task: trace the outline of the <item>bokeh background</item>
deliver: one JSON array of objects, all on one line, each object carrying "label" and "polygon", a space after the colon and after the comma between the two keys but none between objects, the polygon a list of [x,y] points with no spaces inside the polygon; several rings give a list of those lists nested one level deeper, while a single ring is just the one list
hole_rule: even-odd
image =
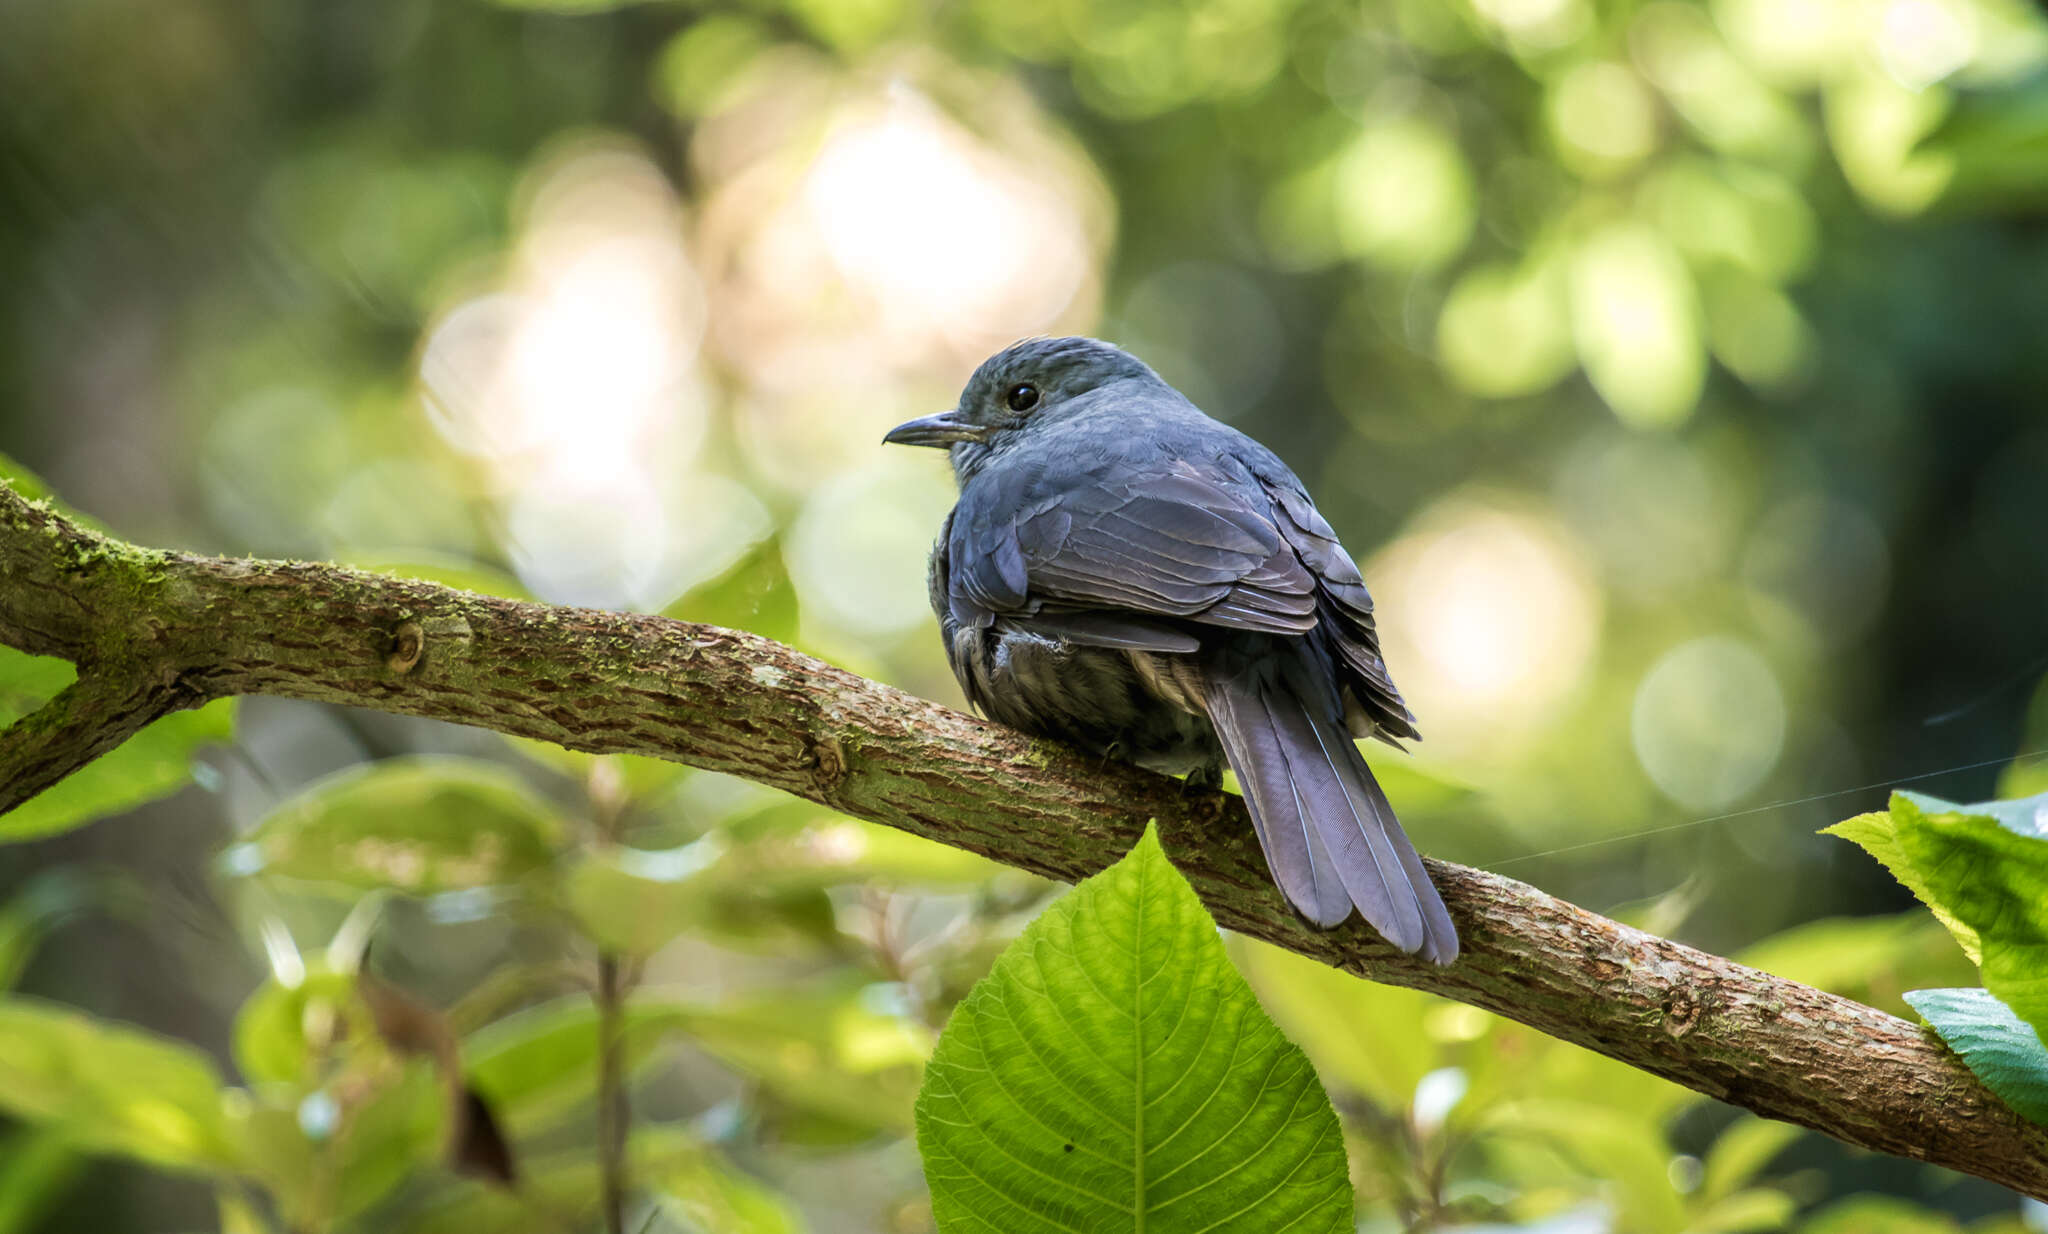
[{"label": "bokeh background", "polygon": [[[924,554],[952,495],[941,458],[877,446],[888,425],[945,407],[979,358],[1024,334],[1090,332],[1132,348],[1214,415],[1260,437],[1294,465],[1363,565],[1424,743],[1373,757],[1423,848],[1896,1009],[1901,988],[1974,982],[1961,955],[1871,860],[1815,829],[1881,803],[1893,783],[1964,801],[2048,788],[2048,415],[2048,18],[2018,0],[1047,0],[751,0],[738,4],[533,0],[10,0],[0,24],[0,449],[120,534],[150,545],[352,562],[550,600],[740,624],[930,697],[957,702],[925,603]],[[635,1213],[654,1230],[927,1230],[908,1121],[917,1063],[947,1009],[1051,888],[709,777],[566,757],[455,729],[258,699],[185,792],[84,828],[0,848],[0,883],[37,946],[20,954],[19,989],[195,1044],[236,1079],[249,997],[299,987],[335,933],[376,931],[383,972],[456,1019],[481,1059],[573,1001],[594,946],[626,928],[511,881],[380,899],[370,878],[287,877],[244,839],[311,783],[359,764],[417,754],[514,777],[566,823],[547,878],[610,870],[660,884],[718,843],[726,906],[642,938],[649,1005],[689,1005],[635,1053],[637,1113],[695,1154],[658,1167]],[[1463,1008],[1340,980],[1251,948],[1239,956],[1346,1112],[1366,1229],[1480,1225],[1562,1230],[2044,1228],[1999,1189],[1784,1132]],[[1,1227],[106,1231],[215,1229],[219,1194],[207,1177],[74,1153],[18,1125],[0,1139]],[[551,1228],[427,1162],[319,1229]],[[521,1152],[589,1157],[588,1042],[540,1098],[500,1075]],[[319,1067],[285,1085],[309,1145],[326,1137]]]}]

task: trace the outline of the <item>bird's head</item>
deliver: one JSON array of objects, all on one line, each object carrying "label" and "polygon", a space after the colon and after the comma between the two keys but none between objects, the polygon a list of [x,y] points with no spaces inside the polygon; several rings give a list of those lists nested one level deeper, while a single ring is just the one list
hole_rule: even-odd
[{"label": "bird's head", "polygon": [[1142,361],[1112,345],[1086,337],[1034,338],[1014,344],[983,362],[969,380],[954,409],[901,424],[885,435],[884,443],[949,447],[953,464],[963,483],[987,458],[1017,441],[1086,413],[1097,402],[1083,397],[1115,383],[1134,380],[1158,383],[1160,379]]}]

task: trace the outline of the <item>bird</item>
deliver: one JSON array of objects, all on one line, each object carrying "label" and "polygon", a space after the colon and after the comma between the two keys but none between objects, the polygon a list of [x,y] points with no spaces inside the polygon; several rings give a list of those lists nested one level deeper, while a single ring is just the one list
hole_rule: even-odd
[{"label": "bird", "polygon": [[1353,738],[1373,736],[1394,745],[1421,735],[1382,658],[1371,599],[1360,571],[1295,474],[1269,448],[1203,412],[1134,355],[1093,337],[1027,338],[990,357],[974,371],[954,408],[896,426],[884,443],[947,448],[959,493],[930,554],[929,589],[949,664],[969,703],[994,722],[1217,788],[1225,762],[1236,775],[1272,878],[1295,912],[1318,929],[1336,928],[1356,912],[1398,950],[1446,966],[1459,954],[1457,928]]}]

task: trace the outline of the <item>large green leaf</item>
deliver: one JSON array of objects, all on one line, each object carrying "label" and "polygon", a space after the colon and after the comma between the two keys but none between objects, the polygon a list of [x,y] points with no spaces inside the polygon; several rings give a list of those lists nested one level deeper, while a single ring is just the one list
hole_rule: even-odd
[{"label": "large green leaf", "polygon": [[1947,911],[1981,941],[1980,964],[1985,987],[2039,1032],[2048,1025],[2048,840],[2035,831],[2038,808],[2048,803],[2041,798],[1984,806],[1946,807],[1947,803],[1898,794],[1892,808],[1900,846],[1922,878],[1927,899]]},{"label": "large green leaf", "polygon": [[1265,1007],[1309,1055],[1329,1084],[1349,1086],[1389,1111],[1405,1110],[1421,1078],[1441,1065],[1438,1044],[1424,1026],[1425,1015],[1443,1000],[1422,992],[1360,980],[1292,952],[1244,939],[1237,949],[1237,957]]},{"label": "large green leaf", "polygon": [[[151,723],[115,749],[0,818],[0,840],[25,840],[64,831],[174,793],[190,782],[193,757],[201,747],[232,739],[233,700],[222,699],[197,709],[175,713]],[[0,729],[39,707],[74,680],[75,671],[65,661],[27,655],[9,648],[0,648]]]},{"label": "large green leaf", "polygon": [[1917,990],[1905,997],[1986,1086],[2015,1111],[2034,1122],[2048,1127],[2048,1050],[2038,1033],[1988,990],[1976,988]]},{"label": "large green leaf", "polygon": [[0,999],[0,1110],[52,1130],[73,1147],[86,1151],[124,1155],[173,1169],[222,1170],[238,1165],[237,1139],[225,1110],[221,1081],[207,1057],[188,1046],[131,1028],[100,1022],[70,1009],[31,998]]},{"label": "large green leaf", "polygon": [[1149,830],[1130,855],[1050,907],[1012,945],[954,1013],[929,1066],[917,1106],[918,1139],[940,1231],[1046,1232],[1349,1231],[1353,1216],[1352,1190],[1337,1119],[1304,1054],[1281,1035],[1226,957],[1213,923]]},{"label": "large green leaf", "polygon": [[320,781],[264,819],[250,839],[261,868],[296,878],[366,887],[388,887],[419,894],[513,882],[550,868],[560,827],[554,812],[511,771],[479,760],[430,756],[391,759],[345,771]]},{"label": "large green leaf", "polygon": [[1901,845],[1898,837],[1897,822],[1901,816],[1918,814],[1918,809],[1905,794],[1894,794],[1890,810],[1859,815],[1824,829],[1821,833],[1847,839],[1863,848],[1929,907],[1974,962],[1981,958],[1980,945],[1974,931],[1960,921],[1931,894],[1923,877]]}]

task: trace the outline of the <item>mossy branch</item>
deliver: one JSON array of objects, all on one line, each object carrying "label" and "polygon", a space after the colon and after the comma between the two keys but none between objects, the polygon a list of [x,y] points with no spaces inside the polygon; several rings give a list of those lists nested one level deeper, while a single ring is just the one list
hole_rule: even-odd
[{"label": "mossy branch", "polygon": [[593,752],[650,755],[747,778],[832,808],[1058,879],[1077,880],[1112,864],[1156,817],[1165,846],[1221,924],[1361,976],[1439,993],[1489,1010],[1765,1116],[1800,1124],[1858,1146],[1936,1163],[2048,1199],[2048,1135],[2006,1109],[1931,1035],[1896,1017],[1615,922],[1493,873],[1430,862],[1465,944],[1459,962],[1444,970],[1399,955],[1357,922],[1327,934],[1303,927],[1271,888],[1240,801],[989,725],[747,633],[650,617],[514,602],[322,564],[214,558],[143,550],[88,530],[0,484],[0,643],[78,662],[83,683],[7,732],[0,753],[0,810],[12,808],[166,709],[236,694],[268,694],[459,722]]}]

